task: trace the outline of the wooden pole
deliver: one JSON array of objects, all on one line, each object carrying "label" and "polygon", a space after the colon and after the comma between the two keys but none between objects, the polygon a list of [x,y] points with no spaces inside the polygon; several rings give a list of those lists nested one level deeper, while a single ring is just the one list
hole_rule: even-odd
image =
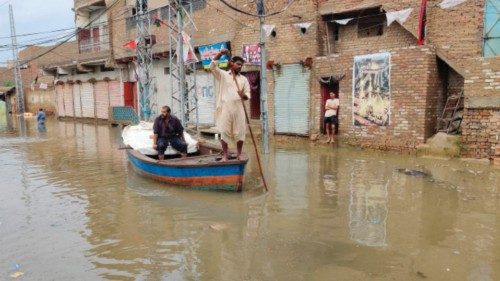
[{"label": "wooden pole", "polygon": [[[266,181],[263,172],[259,155],[256,143],[250,123],[247,111],[246,110],[245,105],[243,99],[241,99],[241,101],[245,115],[246,119],[246,123],[247,123],[252,140],[257,160],[260,173],[266,191],[268,191],[268,189]],[[239,91],[240,93],[240,88],[238,82],[237,82],[235,73],[231,73],[233,74],[233,79],[236,85],[238,93]]]}]

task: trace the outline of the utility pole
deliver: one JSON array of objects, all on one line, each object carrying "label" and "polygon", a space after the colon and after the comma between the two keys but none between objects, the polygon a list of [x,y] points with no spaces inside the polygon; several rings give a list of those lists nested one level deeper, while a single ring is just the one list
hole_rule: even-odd
[{"label": "utility pole", "polygon": [[153,62],[152,49],[155,42],[154,38],[149,34],[150,24],[150,19],[148,11],[148,0],[136,0],[136,12],[137,34],[137,49],[138,71],[138,82],[140,97],[140,104],[139,115],[141,120],[151,120],[153,114],[152,109],[152,98],[153,98],[151,86],[151,74]]},{"label": "utility pole", "polygon": [[[170,0],[168,7],[168,20],[169,66],[171,109],[179,118],[183,126],[187,128],[188,123],[195,121],[196,125],[196,129],[199,135],[198,125],[199,121],[198,108],[198,103],[196,89],[196,63],[193,61],[184,61],[184,54],[190,51],[187,43],[197,29],[192,16],[192,3],[184,0]],[[195,116],[190,113],[194,110]]]},{"label": "utility pole", "polygon": [[262,150],[265,155],[269,153],[269,125],[268,119],[267,88],[266,65],[266,54],[265,41],[266,35],[263,27],[264,23],[265,16],[264,0],[258,0],[257,5],[257,12],[259,16],[260,28],[260,58],[261,62],[260,69],[260,98],[261,120],[262,146]]},{"label": "utility pole", "polygon": [[24,95],[20,69],[20,64],[18,56],[18,52],[16,35],[14,19],[12,5],[9,5],[10,25],[11,30],[12,48],[12,53],[13,59],[15,63],[14,68],[14,72],[16,91],[16,110],[18,115],[22,115],[25,111],[24,102]]},{"label": "utility pole", "polygon": [[178,39],[177,44],[177,60],[178,70],[180,98],[181,109],[180,111],[181,123],[185,128],[189,119],[188,104],[188,94],[186,84],[186,80],[184,58],[184,41],[182,32],[184,28],[184,23],[183,12],[182,1],[178,1],[176,8],[177,8],[177,17]]}]

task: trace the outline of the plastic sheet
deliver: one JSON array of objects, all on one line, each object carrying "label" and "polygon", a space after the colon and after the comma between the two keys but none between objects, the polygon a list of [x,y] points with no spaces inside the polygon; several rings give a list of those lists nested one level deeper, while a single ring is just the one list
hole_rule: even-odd
[{"label": "plastic sheet", "polygon": [[[158,153],[153,147],[153,123],[149,122],[140,122],[140,125],[128,126],[123,129],[122,135],[123,143],[129,146],[143,154],[148,155],[157,155]],[[188,145],[188,153],[193,153],[197,151],[197,141],[191,137],[188,133],[184,132],[184,137]],[[165,152],[165,155],[172,155],[179,154],[179,151],[174,150],[170,145]]]}]

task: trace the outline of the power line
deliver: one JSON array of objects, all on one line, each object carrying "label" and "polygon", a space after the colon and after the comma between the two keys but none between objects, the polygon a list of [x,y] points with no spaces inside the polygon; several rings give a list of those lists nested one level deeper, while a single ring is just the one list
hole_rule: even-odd
[{"label": "power line", "polygon": [[[63,44],[67,42],[72,38],[80,33],[83,29],[79,29],[70,36],[69,36],[64,40],[56,45],[45,52],[27,60],[22,62],[22,64],[25,64],[37,59],[53,51],[59,47]],[[115,0],[112,4],[103,11],[94,19],[89,22],[84,28],[90,27],[92,23],[93,23],[103,15],[120,1],[123,1],[121,0]],[[6,72],[10,70],[6,70],[6,71],[0,73],[1,74],[5,73]]]},{"label": "power line", "polygon": [[1,7],[11,1],[12,0],[8,0],[4,1],[4,2],[0,4],[0,8]]},{"label": "power line", "polygon": [[240,13],[250,16],[259,18],[260,17],[268,17],[272,16],[285,12],[295,1],[296,0],[292,0],[280,11],[273,12],[269,14],[259,15],[244,11],[230,4],[225,0],[220,0],[220,2],[221,2],[229,8]]}]

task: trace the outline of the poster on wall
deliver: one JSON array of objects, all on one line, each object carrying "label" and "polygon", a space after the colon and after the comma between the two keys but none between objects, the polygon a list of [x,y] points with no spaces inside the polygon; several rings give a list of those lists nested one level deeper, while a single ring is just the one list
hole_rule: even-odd
[{"label": "poster on wall", "polygon": [[390,121],[390,106],[391,102],[390,89],[390,53],[380,53],[361,56],[355,56],[354,60],[353,75],[353,123],[357,126],[388,126]]},{"label": "poster on wall", "polygon": [[259,43],[254,43],[256,44],[243,44],[243,49],[242,56],[247,64],[260,65],[260,47]]},{"label": "poster on wall", "polygon": [[[206,69],[209,69],[210,63],[214,57],[218,54],[220,50],[224,48],[227,49],[227,43],[225,42],[220,42],[222,43],[217,43],[209,45],[199,46],[198,48],[201,58],[203,67]],[[224,68],[228,66],[228,55],[224,55],[220,58],[219,63],[219,67]]]}]

